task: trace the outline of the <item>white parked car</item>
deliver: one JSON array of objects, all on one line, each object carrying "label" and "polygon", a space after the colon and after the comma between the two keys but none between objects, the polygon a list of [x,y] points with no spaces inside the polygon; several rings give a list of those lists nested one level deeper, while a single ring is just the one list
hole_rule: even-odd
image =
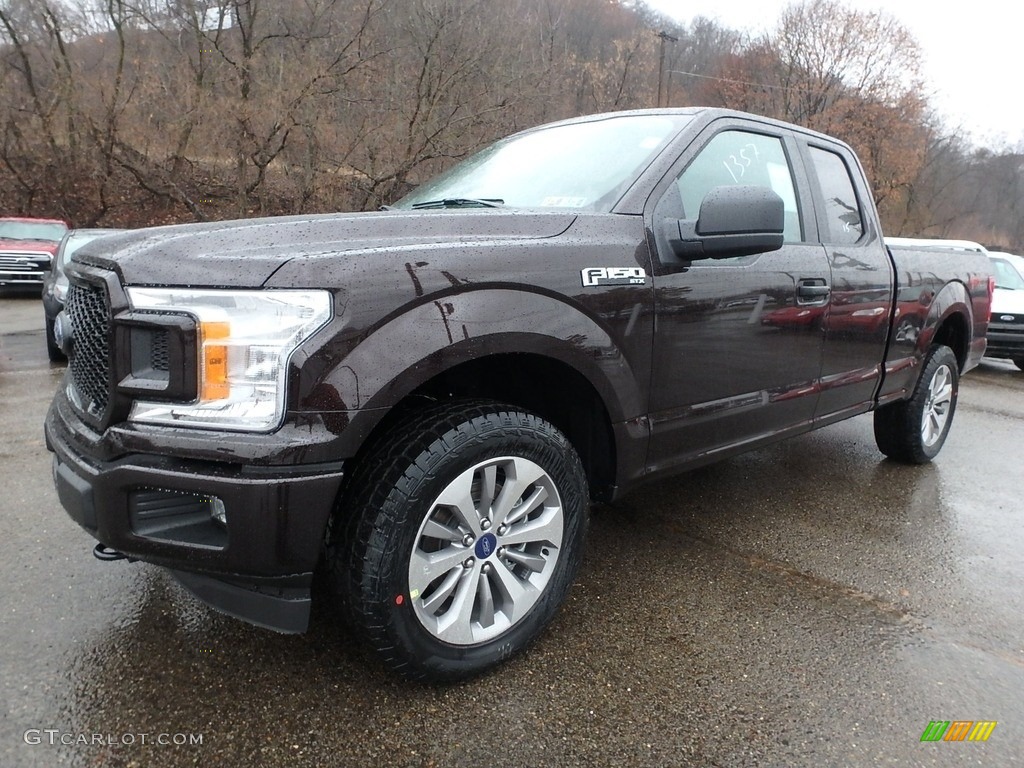
[{"label": "white parked car", "polygon": [[991,315],[987,336],[988,347],[986,352],[987,356],[1012,359],[1019,369],[1024,370],[1024,257],[1002,252],[988,252],[996,274],[996,285],[993,297]]}]

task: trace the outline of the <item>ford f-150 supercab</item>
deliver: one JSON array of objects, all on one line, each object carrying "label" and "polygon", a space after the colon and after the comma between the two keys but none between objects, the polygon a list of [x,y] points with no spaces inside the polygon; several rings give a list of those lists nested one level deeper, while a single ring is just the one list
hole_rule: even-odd
[{"label": "ford f-150 supercab", "polygon": [[100,557],[129,557],[167,567],[194,593],[220,610],[279,631],[302,632],[308,623],[314,574],[321,574],[344,614],[391,666],[413,677],[446,680],[478,673],[525,647],[549,623],[566,596],[580,563],[591,500],[613,500],[637,485],[873,410],[877,445],[891,460],[923,464],[938,454],[952,423],[960,378],[984,353],[993,276],[985,256],[892,254],[884,244],[868,183],[853,151],[841,142],[799,127],[733,111],[693,108],[595,115],[530,129],[493,144],[380,212],[274,218],[152,228],[83,245],[67,268],[70,284],[56,333],[71,362],[44,424],[58,495],[67,512],[97,540]]}]

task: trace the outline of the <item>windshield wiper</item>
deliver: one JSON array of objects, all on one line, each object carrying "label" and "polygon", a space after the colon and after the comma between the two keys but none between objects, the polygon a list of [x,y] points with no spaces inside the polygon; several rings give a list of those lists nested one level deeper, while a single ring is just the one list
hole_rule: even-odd
[{"label": "windshield wiper", "polygon": [[504,200],[495,198],[447,198],[437,200],[414,203],[411,209],[455,208],[468,207],[485,207],[489,208],[498,207],[504,205]]}]

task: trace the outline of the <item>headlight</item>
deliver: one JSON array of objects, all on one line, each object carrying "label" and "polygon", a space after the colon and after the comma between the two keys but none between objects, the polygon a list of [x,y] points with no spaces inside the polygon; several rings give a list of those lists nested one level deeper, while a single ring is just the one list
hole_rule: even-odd
[{"label": "headlight", "polygon": [[327,291],[265,290],[199,290],[172,288],[131,288],[126,290],[132,309],[191,315],[197,320],[198,352],[198,401],[182,404],[136,401],[129,416],[131,422],[252,431],[268,431],[278,427],[284,415],[286,378],[289,358],[299,345],[327,323],[331,316],[331,296]]},{"label": "headlight", "polygon": [[54,282],[52,291],[54,298],[55,298],[62,303],[66,300],[69,284],[66,278],[61,277]]}]

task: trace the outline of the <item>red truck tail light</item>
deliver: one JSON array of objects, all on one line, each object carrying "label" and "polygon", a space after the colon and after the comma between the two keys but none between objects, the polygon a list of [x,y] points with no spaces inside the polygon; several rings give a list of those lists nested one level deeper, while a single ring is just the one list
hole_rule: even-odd
[{"label": "red truck tail light", "polygon": [[986,319],[986,323],[990,321],[991,317],[993,296],[996,283],[995,276],[991,275],[983,278],[972,275],[969,279],[967,284],[969,295],[974,296],[976,290],[983,284],[985,284],[988,302],[988,307]]},{"label": "red truck tail light", "polygon": [[990,322],[992,313],[992,309],[996,282],[995,276],[989,275],[987,283],[988,310],[987,314],[986,323]]}]

